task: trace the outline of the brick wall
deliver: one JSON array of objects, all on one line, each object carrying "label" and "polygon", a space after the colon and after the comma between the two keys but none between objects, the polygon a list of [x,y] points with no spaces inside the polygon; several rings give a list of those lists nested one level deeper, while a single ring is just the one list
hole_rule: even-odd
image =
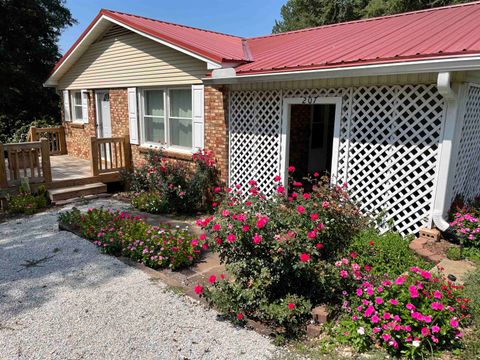
[{"label": "brick wall", "polygon": [[[95,102],[95,96],[93,90],[88,93],[88,123],[64,122],[66,137],[67,153],[72,156],[88,160],[90,157],[90,137],[96,135],[96,130],[95,125],[96,121]],[[62,108],[62,116],[64,116],[63,111],[63,105]]]},{"label": "brick wall", "polygon": [[205,148],[213,151],[215,156],[217,167],[220,172],[220,176],[222,181],[226,182],[228,175],[228,115],[227,111],[228,107],[228,92],[225,87],[217,86],[218,87],[205,86],[204,94],[205,98]]},{"label": "brick wall", "polygon": [[[228,129],[227,110],[228,106],[227,89],[223,87],[213,87],[205,86],[205,148],[213,151],[222,181],[226,181],[228,174]],[[96,117],[95,110],[94,91],[89,91],[89,120],[88,124],[65,123],[67,139],[67,149],[69,154],[79,158],[89,159],[90,147],[90,136],[95,136],[95,127]],[[111,120],[113,137],[129,135],[128,102],[128,94],[126,88],[109,90]],[[165,155],[172,160],[189,167],[193,166],[190,155],[166,151]],[[137,145],[132,145],[132,158],[135,166],[139,166],[144,161],[144,157],[148,150]]]},{"label": "brick wall", "polygon": [[302,176],[308,174],[308,164],[309,150],[311,126],[311,113],[312,109],[311,106],[305,105],[291,105],[290,135],[289,163],[295,166],[297,175]]}]

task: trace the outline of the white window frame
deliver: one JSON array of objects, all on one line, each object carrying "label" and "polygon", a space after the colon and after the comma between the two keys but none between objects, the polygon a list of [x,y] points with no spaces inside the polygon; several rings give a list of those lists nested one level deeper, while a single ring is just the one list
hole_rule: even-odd
[{"label": "white window frame", "polygon": [[[70,90],[70,107],[71,121],[79,123],[83,123],[83,108],[82,99],[84,95],[82,91],[80,90]],[[75,106],[76,107],[80,107],[82,115],[80,118],[76,118]],[[80,93],[80,97],[81,101],[80,104],[76,104],[75,99],[75,93]]]},{"label": "white window frame", "polygon": [[[182,86],[176,87],[171,86],[169,87],[154,87],[142,88],[138,90],[140,117],[140,144],[143,146],[158,148],[163,148],[177,152],[192,154],[195,150],[193,146],[194,141],[193,126],[193,91],[191,86],[189,87]],[[164,122],[165,142],[164,144],[150,141],[146,141],[145,127],[145,123],[144,121],[145,117],[158,117],[160,116],[145,115],[145,91],[156,91],[163,91],[164,101]],[[192,114],[191,118],[170,116],[170,90],[188,90],[191,92],[192,100]],[[171,144],[170,135],[170,119],[190,120],[192,125],[192,147],[185,147]]]}]

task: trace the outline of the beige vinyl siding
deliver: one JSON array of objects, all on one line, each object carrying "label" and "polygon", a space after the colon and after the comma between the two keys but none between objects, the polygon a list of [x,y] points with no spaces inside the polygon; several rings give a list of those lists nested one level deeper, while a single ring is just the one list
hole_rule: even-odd
[{"label": "beige vinyl siding", "polygon": [[108,31],[98,41],[94,42],[80,58],[59,81],[58,88],[63,89],[85,89],[169,85],[198,84],[202,83],[201,78],[207,74],[207,67],[206,63],[115,25]]}]

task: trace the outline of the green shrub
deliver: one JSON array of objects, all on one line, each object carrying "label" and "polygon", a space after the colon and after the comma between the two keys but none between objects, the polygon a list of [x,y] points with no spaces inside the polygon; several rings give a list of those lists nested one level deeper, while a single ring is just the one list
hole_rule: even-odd
[{"label": "green shrub", "polygon": [[[298,319],[292,319],[292,324],[285,322],[280,312],[278,319],[274,317],[276,307],[268,308],[272,304],[280,304],[290,296],[296,296],[312,306],[326,301],[335,299],[339,278],[331,273],[334,260],[349,244],[353,236],[364,227],[365,221],[355,204],[350,200],[345,189],[338,187],[330,187],[328,181],[314,179],[310,185],[312,192],[305,193],[300,182],[292,182],[292,192],[286,196],[284,187],[276,183],[277,194],[268,198],[259,193],[255,181],[249,181],[248,200],[244,201],[240,186],[233,189],[227,189],[224,200],[215,215],[196,222],[208,232],[210,245],[219,255],[221,260],[235,276],[234,283],[213,287],[204,294],[220,311],[234,313],[242,309],[247,316],[273,324],[283,324],[283,332],[292,337],[291,329],[298,331],[306,325],[293,326]],[[230,304],[232,308],[218,304],[220,298],[223,304]],[[270,309],[267,315],[266,309]]]},{"label": "green shrub", "polygon": [[142,192],[138,193],[133,193],[131,196],[131,201],[133,206],[138,210],[154,214],[161,214],[169,212],[169,208],[167,198],[158,192]]},{"label": "green shrub", "polygon": [[464,257],[462,253],[462,249],[458,247],[450,247],[449,249],[448,247],[446,254],[448,259],[456,261],[464,259]]},{"label": "green shrub", "polygon": [[454,202],[451,209],[450,216],[451,221],[450,225],[455,232],[462,246],[480,249],[480,197],[475,198],[472,202],[466,203],[461,198],[457,197]]},{"label": "green shrub", "polygon": [[31,215],[45,208],[48,204],[45,187],[43,185],[39,187],[37,193],[31,193],[27,183],[19,188],[19,193],[15,195],[11,196],[7,198],[7,208],[9,213],[16,214],[24,214]]},{"label": "green shrub", "polygon": [[389,274],[392,276],[399,275],[412,266],[417,266],[422,267],[427,266],[426,262],[414,253],[409,247],[409,239],[403,238],[399,233],[393,232],[388,232],[381,234],[374,228],[369,228],[355,236],[346,254],[351,254],[356,257],[358,257],[357,262],[363,268],[367,267],[367,269],[371,268],[371,272],[375,274]]},{"label": "green shrub", "polygon": [[203,242],[194,238],[187,229],[170,228],[168,225],[154,226],[148,224],[138,216],[132,216],[123,212],[98,209],[92,209],[81,215],[77,209],[73,209],[72,211],[59,215],[59,222],[64,221],[71,225],[75,223],[83,237],[90,240],[104,252],[111,255],[128,257],[153,268],[161,268],[168,267],[174,270],[191,265],[200,255]]},{"label": "green shrub", "polygon": [[212,210],[213,189],[219,187],[220,182],[213,158],[213,154],[204,150],[192,155],[194,166],[194,171],[184,163],[171,161],[163,156],[162,149],[150,151],[146,157],[145,164],[135,169],[132,174],[123,174],[128,189],[133,193],[132,204],[142,206],[145,211],[159,212],[184,213],[207,212]]}]

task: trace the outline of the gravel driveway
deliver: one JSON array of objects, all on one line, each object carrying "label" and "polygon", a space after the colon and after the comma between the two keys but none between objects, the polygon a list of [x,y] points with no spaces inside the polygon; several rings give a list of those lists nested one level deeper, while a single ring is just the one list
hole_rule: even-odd
[{"label": "gravel driveway", "polygon": [[[175,294],[163,282],[155,281],[142,271],[128,266],[113,257],[100,254],[94,245],[70,233],[58,231],[57,214],[67,207],[0,224],[0,359],[266,359],[276,352],[270,340],[252,331],[234,327],[230,324],[216,319],[216,312],[192,303],[188,298]],[[125,204],[107,199],[99,199],[79,208],[106,206],[112,208],[125,208]]]}]

